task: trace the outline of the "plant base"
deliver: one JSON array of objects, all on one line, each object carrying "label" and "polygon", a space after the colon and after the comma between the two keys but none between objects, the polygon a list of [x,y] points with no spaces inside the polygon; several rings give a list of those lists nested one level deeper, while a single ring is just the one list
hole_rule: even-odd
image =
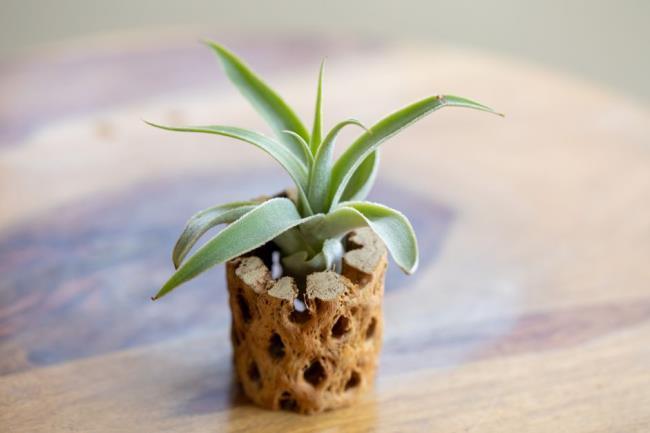
[{"label": "plant base", "polygon": [[346,406],[353,402],[363,390],[373,383],[382,341],[382,305],[387,257],[383,244],[369,229],[359,229],[348,238],[341,274],[330,271],[313,273],[307,277],[305,290],[300,291],[292,277],[283,277],[275,281],[263,259],[255,255],[235,259],[227,263],[227,278],[232,319],[232,339],[236,375],[246,395],[257,405],[274,410],[287,410],[309,414]]}]

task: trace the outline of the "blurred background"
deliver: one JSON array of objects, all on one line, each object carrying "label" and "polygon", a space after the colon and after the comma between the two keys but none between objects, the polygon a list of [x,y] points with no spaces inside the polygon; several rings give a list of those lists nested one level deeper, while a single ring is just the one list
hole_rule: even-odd
[{"label": "blurred background", "polygon": [[637,100],[650,101],[650,2],[641,0],[615,0],[525,2],[513,0],[477,1],[402,0],[398,1],[356,0],[301,1],[297,0],[254,1],[194,0],[189,1],[123,0],[106,1],[90,0],[2,0],[0,8],[0,53],[5,60],[48,44],[119,32],[146,32],[159,29],[196,30],[197,37],[218,32],[278,34],[301,32],[312,34],[344,34],[397,39],[408,39],[482,49],[515,57],[570,73],[618,90]]}]

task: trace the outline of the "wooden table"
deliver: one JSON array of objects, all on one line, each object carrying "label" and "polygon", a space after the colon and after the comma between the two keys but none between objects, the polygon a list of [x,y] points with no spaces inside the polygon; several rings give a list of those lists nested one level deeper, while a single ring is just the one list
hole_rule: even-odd
[{"label": "wooden table", "polygon": [[646,432],[650,431],[650,110],[597,87],[518,62],[480,53],[437,47],[315,39],[225,38],[225,42],[240,53],[309,119],[320,57],[328,55],[324,106],[327,125],[351,115],[371,124],[384,114],[420,97],[449,92],[475,98],[508,114],[505,119],[463,110],[442,110],[383,146],[382,172],[372,198],[403,210],[414,222],[422,248],[421,269],[409,278],[390,268],[387,282],[385,343],[377,385],[355,407],[311,417],[264,411],[249,404],[233,384],[223,270],[217,268],[155,304],[148,299],[171,272],[170,249],[185,220],[198,209],[223,201],[275,192],[289,181],[261,151],[226,139],[168,133],[144,126],[140,118],[172,123],[222,123],[266,129],[226,80],[212,54],[188,35],[127,36],[65,45],[4,62],[0,71],[0,432],[204,432],[208,431],[349,432]]}]

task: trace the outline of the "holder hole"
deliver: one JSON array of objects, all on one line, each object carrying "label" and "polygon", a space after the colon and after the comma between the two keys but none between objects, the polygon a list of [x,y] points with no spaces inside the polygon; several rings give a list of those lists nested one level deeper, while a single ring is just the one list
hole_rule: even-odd
[{"label": "holder hole", "polygon": [[237,301],[241,315],[242,318],[245,323],[249,323],[250,322],[252,318],[249,306],[246,300],[240,292],[237,296]]},{"label": "holder hole", "polygon": [[294,310],[290,313],[289,318],[290,321],[297,324],[303,324],[311,319],[311,314],[302,300],[296,298],[294,301]]},{"label": "holder hole", "polygon": [[350,320],[344,316],[340,316],[335,323],[332,328],[331,334],[335,338],[340,338],[344,335],[349,332],[350,328]]},{"label": "holder hole", "polygon": [[354,371],[353,371],[350,376],[350,377],[346,383],[345,388],[346,391],[352,388],[358,387],[361,381],[361,378],[358,372]]},{"label": "holder hole", "polygon": [[289,411],[298,412],[298,406],[297,401],[293,398],[289,392],[286,391],[282,393],[279,399],[279,405],[282,410]]},{"label": "holder hole", "polygon": [[323,366],[319,360],[314,360],[304,372],[303,376],[305,380],[313,386],[316,387],[323,383],[327,376],[325,370]]},{"label": "holder hole", "polygon": [[251,381],[255,382],[259,384],[261,377],[258,367],[255,361],[252,361],[250,365],[249,366],[247,374]]},{"label": "holder hole", "polygon": [[279,360],[283,358],[285,354],[285,346],[282,339],[278,333],[274,333],[270,338],[268,350],[271,358],[275,360]]},{"label": "holder hole", "polygon": [[377,324],[377,322],[376,318],[372,318],[370,323],[366,331],[366,339],[369,339],[373,337],[375,333]]}]

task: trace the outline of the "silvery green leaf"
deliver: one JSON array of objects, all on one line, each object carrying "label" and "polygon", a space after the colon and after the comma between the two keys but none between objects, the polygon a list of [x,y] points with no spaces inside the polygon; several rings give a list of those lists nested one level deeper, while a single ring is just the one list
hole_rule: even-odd
[{"label": "silvery green leaf", "polygon": [[327,239],[323,245],[322,250],[309,260],[307,251],[299,251],[282,259],[282,263],[285,270],[289,275],[304,277],[311,273],[331,269],[338,270],[341,258],[343,254],[343,247],[339,239]]},{"label": "silvery green leaf", "polygon": [[321,134],[322,100],[322,90],[324,66],[325,60],[323,59],[320,66],[317,90],[315,110],[312,132],[311,134],[310,149],[312,155],[315,155],[320,144],[322,139]]},{"label": "silvery green leaf", "polygon": [[283,145],[277,141],[273,139],[256,132],[236,127],[216,125],[181,127],[176,127],[161,125],[145,121],[149,125],[159,128],[172,131],[206,133],[224,136],[234,138],[251,144],[259,148],[267,153],[280,163],[291,177],[296,185],[298,191],[300,203],[307,214],[311,214],[311,208],[307,200],[306,191],[308,184],[308,167]]},{"label": "silvery green leaf", "polygon": [[313,155],[311,154],[310,145],[299,135],[293,131],[286,130],[282,131],[282,132],[289,135],[294,137],[301,145],[306,153],[307,157],[307,163],[308,167],[311,167],[313,163]]},{"label": "silvery green leaf", "polygon": [[278,235],[273,241],[279,248],[283,255],[289,255],[294,253],[298,251],[304,251],[304,241],[300,237],[300,235],[294,227]]},{"label": "silvery green leaf", "polygon": [[190,280],[213,266],[227,261],[255,249],[273,239],[282,233],[306,220],[301,217],[292,201],[285,198],[274,198],[262,203],[229,225],[202,246],[182,264],[154,297],[153,299],[158,299],[168,293],[179,285]]},{"label": "silvery green leaf", "polygon": [[307,195],[313,210],[316,213],[323,211],[325,207],[329,188],[335,140],[339,132],[347,125],[356,125],[366,129],[358,120],[352,119],[348,119],[337,124],[327,135],[317,150],[314,160],[310,175],[308,191]]},{"label": "silvery green leaf", "polygon": [[315,220],[307,223],[322,236],[328,238],[337,238],[356,228],[368,226],[381,238],[396,263],[405,273],[410,274],[416,270],[418,263],[418,250],[416,237],[412,226],[406,217],[399,212],[386,206],[374,203],[358,202],[343,202],[335,209],[321,219]]},{"label": "silvery green leaf", "polygon": [[310,138],[306,128],[295,113],[282,98],[265,83],[240,59],[224,47],[214,42],[209,41],[205,43],[214,50],[220,59],[228,77],[241,93],[266,120],[275,132],[278,137],[301,161],[306,162],[307,157],[301,145],[294,138],[284,135],[281,131],[288,130],[293,131],[302,137],[305,141],[309,142]]},{"label": "silvery green leaf", "polygon": [[347,148],[345,152],[341,155],[332,168],[331,181],[328,200],[326,209],[331,209],[339,202],[351,178],[360,164],[387,139],[421,118],[443,107],[450,106],[470,108],[498,114],[491,108],[470,100],[451,95],[445,95],[426,98],[408,106],[390,115],[379,121]]},{"label": "silvery green leaf", "polygon": [[248,201],[239,201],[216,206],[210,208],[199,212],[190,218],[183,232],[177,241],[173,250],[172,258],[175,268],[178,268],[186,256],[199,239],[202,236],[209,230],[214,227],[221,224],[228,224],[233,222],[260,204],[260,202]]},{"label": "silvery green leaf", "polygon": [[311,271],[307,269],[308,254],[305,250],[301,250],[286,256],[282,258],[283,273],[288,275],[297,276],[302,276],[306,275]]},{"label": "silvery green leaf", "polygon": [[325,269],[334,269],[340,272],[340,260],[345,252],[344,248],[340,239],[327,239],[324,243],[320,254],[323,254],[324,266]]},{"label": "silvery green leaf", "polygon": [[341,198],[342,201],[357,201],[364,200],[374,185],[380,162],[379,149],[378,149],[373,152],[359,165],[350,179]]}]

